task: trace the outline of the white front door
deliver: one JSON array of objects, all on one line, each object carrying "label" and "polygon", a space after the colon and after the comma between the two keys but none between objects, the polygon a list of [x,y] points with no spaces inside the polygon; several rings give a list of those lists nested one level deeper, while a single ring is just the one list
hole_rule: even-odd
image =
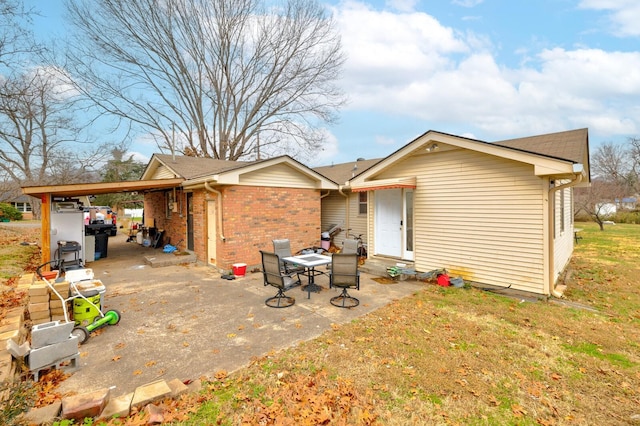
[{"label": "white front door", "polygon": [[403,237],[402,232],[403,205],[402,190],[398,189],[388,189],[386,190],[380,190],[375,192],[375,242],[376,254],[385,255],[396,257],[402,257],[403,253],[402,244]]}]

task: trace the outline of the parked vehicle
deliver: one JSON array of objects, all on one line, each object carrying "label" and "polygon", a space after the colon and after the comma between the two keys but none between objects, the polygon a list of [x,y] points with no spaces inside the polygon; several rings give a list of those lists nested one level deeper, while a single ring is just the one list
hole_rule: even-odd
[{"label": "parked vehicle", "polygon": [[83,206],[85,230],[85,235],[94,235],[98,233],[107,233],[112,236],[117,235],[117,216],[115,212],[113,212],[111,208],[107,206]]}]

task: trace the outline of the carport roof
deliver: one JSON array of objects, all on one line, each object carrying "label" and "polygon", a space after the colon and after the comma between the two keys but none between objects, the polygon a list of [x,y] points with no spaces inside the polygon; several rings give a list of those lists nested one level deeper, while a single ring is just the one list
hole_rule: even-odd
[{"label": "carport roof", "polygon": [[48,194],[52,196],[69,197],[114,193],[140,191],[140,192],[171,188],[180,186],[184,179],[180,178],[164,179],[132,181],[107,182],[60,185],[34,186],[21,187],[24,194],[36,197],[41,197]]}]

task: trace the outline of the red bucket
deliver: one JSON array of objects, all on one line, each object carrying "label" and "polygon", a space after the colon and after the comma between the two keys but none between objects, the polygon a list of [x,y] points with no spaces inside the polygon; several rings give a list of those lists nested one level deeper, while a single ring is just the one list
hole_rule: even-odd
[{"label": "red bucket", "polygon": [[232,265],[233,273],[233,275],[239,276],[243,276],[246,274],[246,270],[247,266],[245,263],[236,263]]},{"label": "red bucket", "polygon": [[437,276],[437,283],[439,286],[443,286],[446,287],[450,285],[450,277],[446,274],[442,274]]}]

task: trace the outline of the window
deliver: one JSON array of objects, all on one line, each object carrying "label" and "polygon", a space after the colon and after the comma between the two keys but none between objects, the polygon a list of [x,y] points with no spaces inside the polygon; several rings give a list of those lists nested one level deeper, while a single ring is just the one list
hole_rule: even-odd
[{"label": "window", "polygon": [[367,199],[368,199],[366,190],[362,192],[359,192],[359,214],[366,214],[367,212]]},{"label": "window", "polygon": [[32,210],[31,204],[30,203],[22,202],[13,202],[12,205],[19,211],[24,213],[25,212],[31,212]]}]

